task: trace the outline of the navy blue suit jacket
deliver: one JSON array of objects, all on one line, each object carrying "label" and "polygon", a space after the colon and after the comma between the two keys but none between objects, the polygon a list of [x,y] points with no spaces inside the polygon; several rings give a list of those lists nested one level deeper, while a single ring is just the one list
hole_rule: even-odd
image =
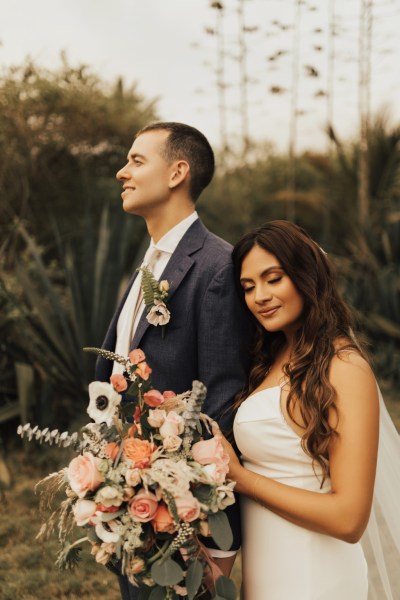
[{"label": "navy blue suit jacket", "polygon": [[[196,220],[187,231],[174,252],[160,278],[168,280],[170,284],[168,307],[171,313],[171,318],[162,337],[160,328],[149,324],[144,310],[132,341],[131,348],[140,348],[145,352],[147,361],[153,370],[152,385],[160,391],[172,390],[178,394],[192,388],[192,380],[198,379],[206,385],[208,393],[202,410],[220,424],[221,430],[228,432],[232,424],[232,401],[237,392],[243,388],[248,374],[249,358],[248,339],[252,328],[249,317],[239,301],[235,287],[231,254],[232,246],[207,230],[200,220]],[[118,318],[137,273],[132,278],[108,329],[103,348],[114,351],[116,339],[116,327]],[[112,361],[99,357],[96,364],[96,380],[108,381],[112,371]],[[234,536],[233,549],[240,546],[240,525],[237,506],[230,507],[229,516]]]}]

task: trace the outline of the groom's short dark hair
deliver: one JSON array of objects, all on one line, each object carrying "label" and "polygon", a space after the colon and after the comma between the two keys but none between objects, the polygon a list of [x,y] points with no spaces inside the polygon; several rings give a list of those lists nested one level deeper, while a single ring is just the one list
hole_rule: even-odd
[{"label": "groom's short dark hair", "polygon": [[193,127],[182,123],[172,122],[157,122],[146,126],[136,133],[135,139],[142,134],[151,131],[164,130],[170,132],[162,150],[162,156],[169,163],[181,159],[186,160],[190,167],[190,194],[193,201],[195,202],[205,188],[210,182],[213,176],[215,168],[215,161],[213,151],[207,139],[200,131]]}]

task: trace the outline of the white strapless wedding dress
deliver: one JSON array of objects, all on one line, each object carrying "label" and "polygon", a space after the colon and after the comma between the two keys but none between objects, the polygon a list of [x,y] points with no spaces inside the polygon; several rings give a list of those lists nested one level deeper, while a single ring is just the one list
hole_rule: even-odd
[{"label": "white strapless wedding dress", "polygon": [[[350,544],[326,535],[313,532],[289,522],[243,495],[241,499],[242,515],[243,600],[366,600],[368,595],[368,578],[366,561],[360,544]],[[234,434],[237,445],[242,455],[243,465],[250,470],[291,486],[320,493],[330,493],[330,479],[326,480],[322,489],[313,468],[311,459],[301,448],[300,439],[283,417],[281,406],[281,387],[273,387],[255,393],[245,400],[238,409],[234,423]]]}]

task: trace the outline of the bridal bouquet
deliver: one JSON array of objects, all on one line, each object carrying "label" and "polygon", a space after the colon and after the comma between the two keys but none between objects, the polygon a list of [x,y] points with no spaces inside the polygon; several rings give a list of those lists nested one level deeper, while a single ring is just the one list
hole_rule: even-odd
[{"label": "bridal bouquet", "polygon": [[[214,598],[232,600],[236,598],[235,586],[231,580],[223,576],[210,558],[199,537],[211,535],[219,548],[230,549],[232,535],[224,509],[234,502],[234,482],[226,479],[229,460],[218,437],[202,440],[202,425],[209,430],[210,418],[200,412],[207,390],[201,382],[195,380],[191,391],[178,395],[171,391],[161,392],[152,388],[150,382],[151,370],[141,349],[133,350],[127,358],[96,348],[86,349],[124,365],[125,375],[111,375],[110,382],[92,382],[89,386],[90,401],[87,411],[92,420],[77,433],[40,430],[27,424],[18,428],[19,435],[63,446],[72,446],[78,453],[66,467],[39,482],[42,507],[49,505],[57,493],[64,488],[66,496],[41,529],[37,538],[45,538],[57,529],[61,547],[56,562],[60,568],[72,568],[78,561],[83,542],[89,542],[95,560],[116,572],[126,574],[132,584],[140,587],[140,598],[153,600],[186,598],[190,600],[201,597],[206,591],[205,580]],[[84,536],[74,540],[75,526],[84,529]],[[123,405],[121,393],[126,397]]]}]

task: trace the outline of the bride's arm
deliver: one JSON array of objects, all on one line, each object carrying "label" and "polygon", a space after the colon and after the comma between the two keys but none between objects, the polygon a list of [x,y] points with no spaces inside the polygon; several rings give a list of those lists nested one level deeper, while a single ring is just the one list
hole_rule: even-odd
[{"label": "bride's arm", "polygon": [[[379,418],[379,403],[376,382],[372,372],[365,360],[353,353],[343,358],[335,357],[332,361],[330,373],[330,381],[337,393],[335,402],[338,410],[337,435],[331,444],[329,451],[331,485],[332,493],[317,493],[289,486],[252,472],[241,466],[230,447],[226,446],[231,455],[230,470],[229,476],[237,482],[235,491],[245,494],[284,518],[302,527],[353,543],[359,540],[367,524],[371,507],[377,458]],[[332,423],[336,425],[336,417],[332,413]]]}]

